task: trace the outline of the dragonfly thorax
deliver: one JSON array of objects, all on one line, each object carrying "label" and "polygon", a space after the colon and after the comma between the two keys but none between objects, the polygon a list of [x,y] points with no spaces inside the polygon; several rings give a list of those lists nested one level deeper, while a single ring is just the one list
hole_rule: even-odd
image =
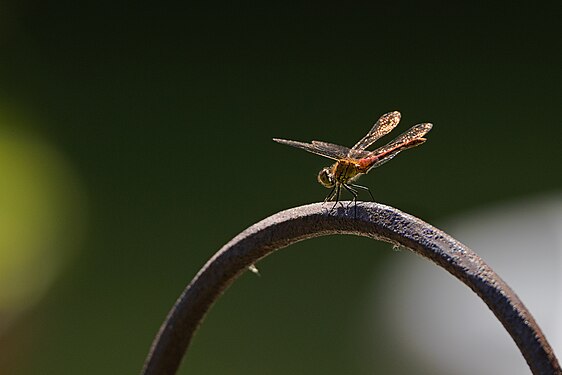
[{"label": "dragonfly thorax", "polygon": [[360,164],[352,160],[342,159],[330,167],[326,167],[321,170],[318,175],[318,182],[327,188],[331,188],[338,184],[347,184],[357,179],[362,174],[367,172],[362,169]]}]

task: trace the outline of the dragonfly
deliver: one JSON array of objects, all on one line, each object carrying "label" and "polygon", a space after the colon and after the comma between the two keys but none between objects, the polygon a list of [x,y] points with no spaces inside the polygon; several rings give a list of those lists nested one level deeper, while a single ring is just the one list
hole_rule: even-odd
[{"label": "dragonfly", "polygon": [[373,195],[368,187],[354,183],[361,175],[366,174],[372,169],[380,166],[393,158],[402,151],[420,145],[426,141],[424,137],[432,128],[432,123],[421,123],[414,126],[385,145],[372,151],[365,150],[379,139],[393,130],[399,123],[401,116],[400,112],[394,111],[382,115],[367,134],[351,148],[331,143],[320,141],[313,141],[309,143],[276,138],[272,139],[276,142],[305,150],[312,153],[326,157],[335,161],[331,166],[321,169],[317,177],[318,183],[331,190],[324,202],[336,200],[332,210],[337,205],[343,188],[353,195],[353,202],[357,201],[359,189],[366,190],[374,201]]}]

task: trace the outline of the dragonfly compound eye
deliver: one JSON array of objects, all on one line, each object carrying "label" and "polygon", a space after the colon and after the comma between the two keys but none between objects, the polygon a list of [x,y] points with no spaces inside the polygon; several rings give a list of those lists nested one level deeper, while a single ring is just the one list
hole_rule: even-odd
[{"label": "dragonfly compound eye", "polygon": [[328,167],[325,167],[319,172],[318,177],[318,182],[327,188],[332,188],[335,184],[334,178],[333,177]]}]

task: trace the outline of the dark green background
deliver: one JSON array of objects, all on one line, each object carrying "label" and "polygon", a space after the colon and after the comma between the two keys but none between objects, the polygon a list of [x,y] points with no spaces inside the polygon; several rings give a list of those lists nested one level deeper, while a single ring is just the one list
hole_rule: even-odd
[{"label": "dark green background", "polygon": [[[406,153],[361,179],[377,199],[432,222],[471,208],[561,189],[562,185],[561,151],[562,51],[560,19],[555,7],[473,6],[438,7],[424,2],[415,7],[386,2],[373,5],[259,3],[197,4],[80,1],[7,1],[1,6],[1,97],[41,120],[35,128],[67,157],[84,187],[89,209],[86,236],[73,261],[25,324],[29,341],[21,360],[23,374],[121,374],[138,372],[159,325],[184,286],[215,251],[244,228],[279,210],[323,199],[327,191],[315,182],[317,171],[327,163],[323,158],[271,142],[272,136],[307,141],[317,139],[348,145],[355,143],[381,114],[396,109],[403,113],[398,133],[419,122],[435,123],[426,144]],[[388,245],[351,237],[329,237],[301,243],[258,264],[262,276],[244,275],[213,308],[192,346],[181,373],[228,374],[369,373],[355,356],[357,344],[347,329],[363,305],[362,299],[376,270],[392,260]]]}]

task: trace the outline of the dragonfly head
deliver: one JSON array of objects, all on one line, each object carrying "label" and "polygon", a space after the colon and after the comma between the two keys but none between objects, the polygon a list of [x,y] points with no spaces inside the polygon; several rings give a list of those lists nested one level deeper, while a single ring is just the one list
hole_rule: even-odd
[{"label": "dragonfly head", "polygon": [[335,184],[335,179],[329,167],[324,167],[319,173],[317,178],[319,183],[323,185],[324,187],[328,188],[332,188]]}]

